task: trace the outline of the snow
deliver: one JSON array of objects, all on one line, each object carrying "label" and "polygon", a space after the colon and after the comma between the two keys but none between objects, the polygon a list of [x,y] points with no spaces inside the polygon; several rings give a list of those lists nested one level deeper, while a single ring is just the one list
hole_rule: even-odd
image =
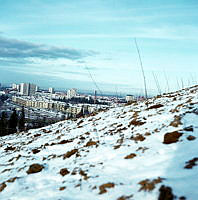
[{"label": "snow", "polygon": [[[143,199],[156,200],[159,195],[159,188],[163,185],[171,187],[173,192],[178,198],[184,196],[188,199],[196,199],[198,195],[197,186],[198,188],[198,166],[193,166],[192,169],[185,169],[186,162],[198,156],[197,150],[198,142],[197,136],[198,134],[198,114],[195,109],[198,109],[198,86],[190,88],[156,98],[149,99],[147,108],[144,102],[138,102],[128,106],[113,108],[104,112],[100,112],[94,116],[79,119],[75,121],[64,121],[42,128],[3,137],[0,138],[0,184],[5,182],[6,186],[0,193],[0,199],[49,200],[57,199],[66,200],[105,199],[117,200],[124,195],[128,199]],[[153,190],[149,191],[140,190],[141,186],[138,182],[148,179],[151,181],[159,177],[163,178],[162,182],[156,184]],[[176,131],[183,133],[178,142],[167,144],[163,143],[164,137],[166,133],[170,133]],[[27,175],[27,171],[31,165],[37,163],[44,166],[43,170],[37,173]],[[114,187],[106,188],[106,193],[100,194],[100,186],[107,183],[115,183]],[[181,116],[181,122],[174,126],[170,124],[175,120],[175,116]],[[59,171],[64,168],[68,168],[69,174],[62,176]],[[78,151],[69,157],[64,157],[66,153],[76,149]],[[140,125],[130,124],[133,119],[143,123]],[[129,160],[124,158],[131,154],[137,155]],[[160,107],[149,109],[149,107],[158,104],[164,105]],[[193,126],[193,131],[187,131],[183,128]],[[189,135],[196,136],[194,140],[187,139]],[[13,183],[7,180],[17,177]],[[34,154],[35,149],[40,150]]]}]

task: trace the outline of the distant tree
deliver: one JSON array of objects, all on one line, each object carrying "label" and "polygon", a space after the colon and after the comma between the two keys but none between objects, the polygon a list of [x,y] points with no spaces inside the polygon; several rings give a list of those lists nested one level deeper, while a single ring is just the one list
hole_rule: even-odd
[{"label": "distant tree", "polygon": [[24,107],[22,107],[22,110],[18,120],[18,127],[19,131],[23,131],[25,128],[25,116]]},{"label": "distant tree", "polygon": [[4,136],[7,135],[7,122],[8,124],[7,120],[7,116],[5,112],[2,112],[2,115],[0,121],[0,136]]},{"label": "distant tree", "polygon": [[13,113],[12,113],[8,122],[8,134],[11,134],[17,132],[17,130],[18,116],[16,110],[17,109],[13,109]]}]

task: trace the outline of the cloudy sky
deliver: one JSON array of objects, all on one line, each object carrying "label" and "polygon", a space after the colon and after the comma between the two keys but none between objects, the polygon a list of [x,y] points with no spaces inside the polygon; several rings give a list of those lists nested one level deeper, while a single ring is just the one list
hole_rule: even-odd
[{"label": "cloudy sky", "polygon": [[143,91],[143,79],[134,40],[136,38],[139,46],[146,78],[149,93],[155,93],[159,89],[163,91],[169,91],[178,89],[184,86],[189,86],[197,83],[198,79],[198,72],[197,68],[198,62],[198,0],[94,0],[19,0],[15,1],[11,0],[0,0],[0,82],[5,84],[25,82],[31,82],[43,87],[67,88],[74,87],[85,90],[92,90],[96,89],[93,79],[101,91],[124,92],[130,93]]}]

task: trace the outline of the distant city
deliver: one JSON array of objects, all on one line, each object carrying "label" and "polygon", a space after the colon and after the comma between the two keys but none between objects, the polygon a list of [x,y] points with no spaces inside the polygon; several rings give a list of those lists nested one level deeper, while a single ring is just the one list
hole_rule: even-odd
[{"label": "distant city", "polygon": [[39,122],[42,121],[42,125],[46,125],[62,120],[69,119],[75,119],[82,116],[89,115],[100,110],[105,110],[114,107],[121,106],[135,99],[133,95],[126,95],[125,97],[105,95],[98,95],[96,90],[91,94],[79,94],[77,88],[72,88],[64,91],[56,91],[53,87],[49,87],[48,90],[40,89],[39,86],[31,83],[22,83],[18,84],[14,83],[8,87],[0,87],[0,117],[3,111],[6,113],[7,117],[9,117],[14,109],[20,113],[23,107],[25,112],[26,127],[32,128],[39,127]]}]

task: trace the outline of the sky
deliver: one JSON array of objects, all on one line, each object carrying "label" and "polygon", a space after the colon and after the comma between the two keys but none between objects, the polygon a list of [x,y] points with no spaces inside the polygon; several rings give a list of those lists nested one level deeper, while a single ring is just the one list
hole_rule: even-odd
[{"label": "sky", "polygon": [[60,0],[56,1],[52,0],[0,0],[0,83],[6,84],[26,82],[34,83],[42,87],[53,87],[61,89],[76,88],[80,90],[97,90],[102,92],[109,91],[117,93],[140,94],[144,92],[144,84],[138,55],[134,40],[136,38],[140,53],[146,80],[147,89],[149,94],[174,91],[189,86],[197,84],[198,78],[198,72],[197,67],[198,59],[197,55],[198,49],[198,0],[192,0],[83,0]]}]

